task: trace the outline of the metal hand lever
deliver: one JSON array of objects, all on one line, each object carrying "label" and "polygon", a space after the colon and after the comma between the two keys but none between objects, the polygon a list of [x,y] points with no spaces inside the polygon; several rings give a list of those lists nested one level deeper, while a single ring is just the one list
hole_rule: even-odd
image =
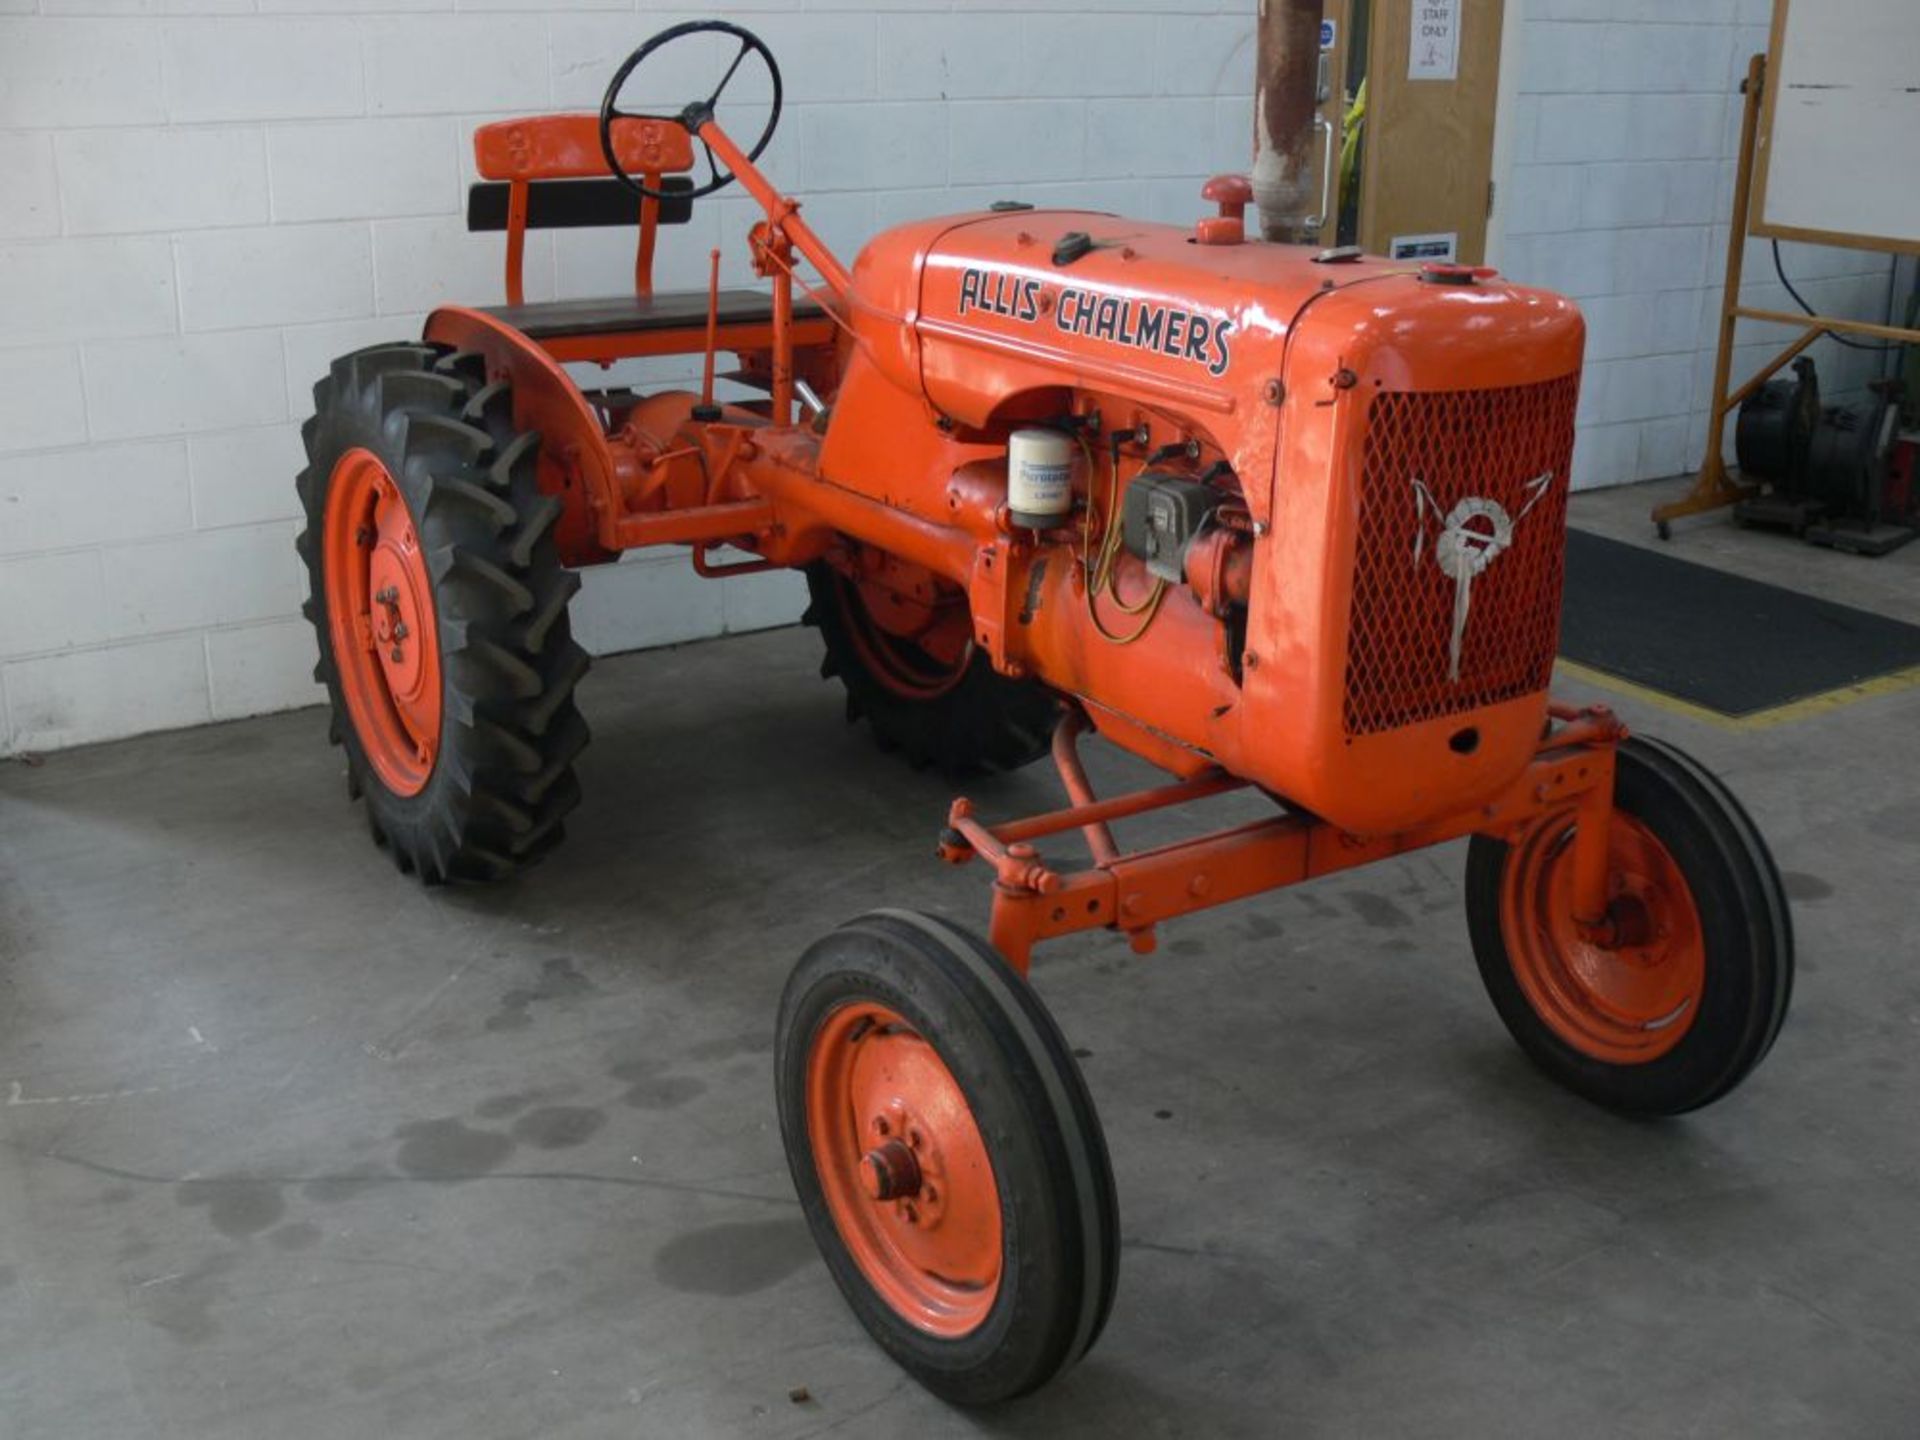
[{"label": "metal hand lever", "polygon": [[1303,219],[1304,230],[1317,232],[1324,227],[1330,216],[1333,185],[1335,150],[1334,141],[1337,127],[1323,116],[1315,115],[1314,128],[1324,130],[1323,177],[1322,202],[1319,214]]}]

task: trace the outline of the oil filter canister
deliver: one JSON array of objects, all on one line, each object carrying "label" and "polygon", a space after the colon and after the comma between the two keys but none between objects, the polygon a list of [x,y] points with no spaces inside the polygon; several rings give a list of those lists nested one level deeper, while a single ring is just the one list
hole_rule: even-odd
[{"label": "oil filter canister", "polygon": [[1028,529],[1047,529],[1060,525],[1072,510],[1072,439],[1061,432],[1036,428],[1015,430],[1010,437],[1008,456],[1008,504],[1011,523]]}]

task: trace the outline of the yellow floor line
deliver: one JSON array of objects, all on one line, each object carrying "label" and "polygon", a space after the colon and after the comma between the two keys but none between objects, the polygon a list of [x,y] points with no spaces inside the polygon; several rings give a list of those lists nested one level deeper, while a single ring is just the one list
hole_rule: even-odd
[{"label": "yellow floor line", "polygon": [[1770,728],[1828,712],[1860,700],[1895,693],[1920,685],[1920,666],[1892,672],[1862,682],[1813,695],[1744,716],[1729,715],[1561,657],[1557,664],[1563,674],[1606,688],[1662,710],[1742,733]]}]

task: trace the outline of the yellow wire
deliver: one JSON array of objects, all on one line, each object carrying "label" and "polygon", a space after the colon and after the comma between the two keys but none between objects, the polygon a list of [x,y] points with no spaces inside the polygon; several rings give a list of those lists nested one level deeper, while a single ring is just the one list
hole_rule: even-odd
[{"label": "yellow wire", "polygon": [[1131,604],[1123,600],[1117,588],[1117,565],[1123,546],[1123,526],[1114,522],[1120,511],[1120,497],[1119,458],[1116,447],[1112,457],[1109,516],[1102,560],[1105,590],[1115,606],[1124,614],[1137,615],[1156,609],[1166,582],[1155,576],[1154,590],[1141,600]]},{"label": "yellow wire", "polygon": [[[1168,586],[1165,580],[1156,576],[1152,590],[1143,600],[1130,604],[1121,598],[1115,586],[1115,572],[1123,538],[1118,519],[1120,504],[1119,456],[1115,448],[1111,470],[1108,503],[1103,518],[1103,532],[1097,553],[1092,540],[1093,485],[1096,462],[1084,435],[1075,435],[1087,460],[1089,480],[1087,509],[1083,518],[1083,544],[1088,572],[1086,598],[1089,617],[1098,634],[1115,645],[1130,644],[1139,639],[1154,621]],[[1125,614],[1143,616],[1137,628],[1123,636],[1108,630],[1098,611],[1098,596],[1105,589],[1115,606]]]}]

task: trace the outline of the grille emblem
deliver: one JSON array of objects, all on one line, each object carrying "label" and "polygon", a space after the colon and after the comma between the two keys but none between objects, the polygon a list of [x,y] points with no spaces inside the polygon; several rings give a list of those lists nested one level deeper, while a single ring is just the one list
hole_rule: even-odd
[{"label": "grille emblem", "polygon": [[1417,476],[1409,477],[1416,501],[1416,534],[1413,559],[1416,568],[1424,555],[1430,516],[1440,524],[1440,533],[1434,547],[1435,562],[1443,575],[1455,582],[1455,596],[1450,645],[1449,682],[1459,682],[1462,645],[1471,605],[1471,583],[1512,544],[1514,528],[1546,493],[1555,474],[1550,469],[1523,484],[1527,499],[1515,516],[1491,497],[1465,496],[1444,514],[1428,486]]}]

